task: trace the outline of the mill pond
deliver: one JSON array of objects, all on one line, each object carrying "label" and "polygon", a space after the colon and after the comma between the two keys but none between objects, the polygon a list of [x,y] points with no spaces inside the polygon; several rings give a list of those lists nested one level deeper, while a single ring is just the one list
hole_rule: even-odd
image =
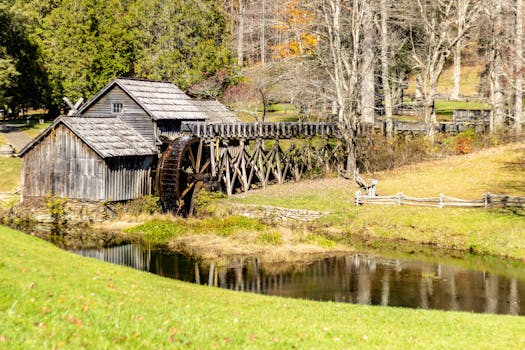
[{"label": "mill pond", "polygon": [[75,253],[117,264],[124,265],[163,276],[189,282],[241,291],[286,297],[316,300],[403,307],[517,315],[525,315],[525,308],[521,306],[521,301],[525,300],[525,282],[522,277],[510,277],[481,270],[470,269],[447,263],[431,263],[423,261],[386,258],[366,254],[354,253],[321,259],[303,266],[263,266],[257,258],[236,259],[219,263],[201,261],[182,254],[150,249],[137,244],[129,244],[108,248],[71,250]]}]

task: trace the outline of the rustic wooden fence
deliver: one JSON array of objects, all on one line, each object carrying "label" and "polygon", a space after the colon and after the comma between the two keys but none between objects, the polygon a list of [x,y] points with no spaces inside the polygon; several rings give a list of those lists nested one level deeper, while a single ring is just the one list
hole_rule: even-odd
[{"label": "rustic wooden fence", "polygon": [[356,191],[355,196],[355,205],[371,204],[388,205],[401,205],[422,206],[443,208],[446,207],[460,207],[483,208],[525,208],[525,197],[515,197],[511,196],[486,193],[479,199],[460,199],[440,194],[439,197],[420,198],[408,196],[402,193],[392,196],[371,196],[361,193],[361,191]]}]

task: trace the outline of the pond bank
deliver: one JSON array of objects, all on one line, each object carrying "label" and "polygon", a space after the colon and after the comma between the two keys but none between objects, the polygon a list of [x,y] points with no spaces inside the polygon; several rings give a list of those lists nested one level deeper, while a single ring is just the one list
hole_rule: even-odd
[{"label": "pond bank", "polygon": [[[525,240],[525,224],[520,218],[508,213],[489,211],[465,210],[461,219],[466,221],[468,229],[451,227],[451,212],[436,209],[390,208],[394,217],[400,218],[399,212],[404,210],[404,219],[396,222],[382,216],[382,222],[377,221],[375,209],[368,207],[345,217],[338,216],[336,224],[319,219],[310,222],[284,221],[277,222],[273,216],[270,220],[232,215],[185,219],[164,215],[129,216],[83,225],[56,224],[48,219],[43,223],[35,223],[35,217],[19,216],[4,216],[0,222],[12,227],[52,241],[61,247],[77,248],[103,247],[135,242],[156,245],[175,252],[182,252],[199,259],[216,260],[238,257],[257,257],[267,264],[286,262],[300,263],[351,252],[360,251],[408,255],[415,254],[428,256],[453,257],[459,258],[469,255],[503,258],[513,261],[524,261]],[[492,221],[488,235],[475,225],[469,226],[474,221]],[[430,218],[441,223],[427,222]]]},{"label": "pond bank", "polygon": [[34,349],[63,347],[80,348],[95,344],[101,348],[194,348],[378,348],[403,349],[416,347],[477,349],[482,348],[517,348],[525,342],[524,332],[525,318],[519,317],[381,307],[277,298],[204,287],[168,279],[118,266],[80,257],[58,249],[47,243],[0,226],[0,281],[4,287],[0,297],[0,304],[7,307],[0,310],[3,326],[0,332],[0,347]]}]

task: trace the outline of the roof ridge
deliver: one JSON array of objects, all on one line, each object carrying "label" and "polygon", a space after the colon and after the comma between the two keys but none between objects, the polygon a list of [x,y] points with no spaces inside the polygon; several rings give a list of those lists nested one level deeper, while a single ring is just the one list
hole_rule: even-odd
[{"label": "roof ridge", "polygon": [[174,83],[168,80],[154,80],[145,78],[131,77],[118,77],[114,80],[124,80],[139,81],[148,82],[167,83],[172,84],[176,86]]}]

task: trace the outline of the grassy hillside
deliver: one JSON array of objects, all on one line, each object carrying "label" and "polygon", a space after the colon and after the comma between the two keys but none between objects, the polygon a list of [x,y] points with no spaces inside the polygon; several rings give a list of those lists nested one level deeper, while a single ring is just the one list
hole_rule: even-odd
[{"label": "grassy hillside", "polygon": [[234,292],[187,284],[73,255],[38,239],[0,226],[0,317],[2,321],[0,329],[0,348],[27,349],[80,348],[114,349],[145,348],[242,349],[249,348],[387,348],[393,349],[420,348],[520,348],[525,341],[525,318],[517,317],[365,306],[286,299]]},{"label": "grassy hillside", "polygon": [[[434,208],[387,206],[376,206],[372,205],[356,207],[354,203],[354,191],[358,188],[352,180],[334,179],[313,180],[270,187],[265,189],[251,192],[229,199],[236,202],[325,211],[332,213],[322,221],[333,240],[351,243],[363,238],[429,244],[437,247],[473,251],[477,253],[525,259],[525,222],[522,215],[500,210]],[[378,190],[379,195],[390,195],[402,192],[409,196],[436,197],[440,193],[465,199],[479,198],[486,192],[525,196],[525,144],[521,143],[481,151],[477,153],[426,162],[380,173],[362,175],[368,179],[372,177],[379,179]]]},{"label": "grassy hillside", "polygon": [[[461,70],[460,91],[461,96],[474,97],[478,96],[479,92],[480,77],[483,68],[481,65],[469,66],[464,65]],[[438,82],[438,94],[442,96],[448,96],[452,93],[453,87],[453,71],[454,67],[451,66],[443,70],[443,71]],[[410,78],[408,88],[405,92],[409,95],[413,96],[415,92],[415,80]]]}]

